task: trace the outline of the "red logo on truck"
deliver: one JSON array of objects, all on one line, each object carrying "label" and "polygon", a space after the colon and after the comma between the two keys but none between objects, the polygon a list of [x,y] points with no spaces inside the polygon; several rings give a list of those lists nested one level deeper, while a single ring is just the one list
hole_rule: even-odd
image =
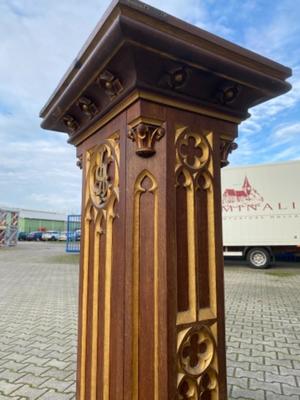
[{"label": "red logo on truck", "polygon": [[258,205],[262,203],[264,199],[250,183],[247,177],[245,175],[244,181],[242,187],[238,190],[230,188],[224,190],[223,197],[223,205]]}]

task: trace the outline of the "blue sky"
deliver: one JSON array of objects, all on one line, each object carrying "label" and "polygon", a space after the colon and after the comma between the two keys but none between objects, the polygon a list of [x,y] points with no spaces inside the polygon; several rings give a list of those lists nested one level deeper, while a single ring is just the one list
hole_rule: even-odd
[{"label": "blue sky", "polygon": [[[107,0],[0,0],[0,149],[0,205],[59,211],[78,212],[80,208],[81,186],[81,171],[76,167],[75,148],[67,143],[67,135],[45,131],[40,128],[39,111],[54,89],[109,4]],[[240,148],[230,156],[231,165],[253,164],[300,159],[300,117],[299,113],[300,95],[300,2],[288,0],[167,0],[163,1],[149,0],[148,3],[211,32],[291,67],[294,75],[290,80],[294,89],[287,94],[250,110],[252,117],[240,126],[238,143]]]}]

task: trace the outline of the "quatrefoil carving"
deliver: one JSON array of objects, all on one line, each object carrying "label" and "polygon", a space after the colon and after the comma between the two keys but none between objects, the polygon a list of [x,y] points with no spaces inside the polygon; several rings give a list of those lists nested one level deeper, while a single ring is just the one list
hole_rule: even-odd
[{"label": "quatrefoil carving", "polygon": [[191,170],[196,171],[206,166],[210,159],[210,146],[205,136],[201,134],[192,132],[188,129],[184,129],[178,139],[177,151],[180,162]]},{"label": "quatrefoil carving", "polygon": [[188,375],[197,377],[204,373],[205,371],[210,365],[214,356],[215,346],[214,340],[208,328],[202,325],[203,326],[195,326],[187,330],[179,346],[178,357],[180,365],[182,371]]}]

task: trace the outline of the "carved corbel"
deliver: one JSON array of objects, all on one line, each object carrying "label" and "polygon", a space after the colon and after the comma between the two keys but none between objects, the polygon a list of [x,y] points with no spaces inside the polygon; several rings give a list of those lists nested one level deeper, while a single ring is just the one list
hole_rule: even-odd
[{"label": "carved corbel", "polygon": [[95,103],[90,99],[86,97],[81,97],[77,102],[77,104],[80,109],[84,114],[88,116],[88,118],[92,119],[98,111],[98,109]]},{"label": "carved corbel", "polygon": [[237,143],[227,140],[221,139],[220,151],[221,153],[221,168],[226,166],[229,164],[228,157],[231,152],[237,149],[238,146]]},{"label": "carved corbel", "polygon": [[79,128],[79,124],[76,120],[75,118],[70,115],[65,115],[63,118],[63,122],[64,124],[67,128],[70,133],[71,134],[72,134]]},{"label": "carved corbel", "polygon": [[97,83],[103,88],[105,92],[110,98],[112,100],[124,90],[123,86],[118,78],[112,74],[112,73],[107,70],[106,70],[101,73],[97,79]]},{"label": "carved corbel", "polygon": [[82,156],[78,157],[76,164],[81,170],[82,168]]},{"label": "carved corbel", "polygon": [[165,134],[165,129],[161,126],[143,123],[139,123],[138,125],[129,129],[128,136],[132,141],[136,143],[136,153],[140,156],[145,158],[150,157],[156,153],[155,148],[155,142],[160,140]]}]

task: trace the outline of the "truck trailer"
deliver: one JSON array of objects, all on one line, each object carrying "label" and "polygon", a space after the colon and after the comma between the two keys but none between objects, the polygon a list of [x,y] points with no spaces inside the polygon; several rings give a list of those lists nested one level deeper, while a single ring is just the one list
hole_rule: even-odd
[{"label": "truck trailer", "polygon": [[300,160],[282,163],[224,168],[222,172],[222,211],[224,256],[241,257],[248,261],[250,266],[256,268],[267,268],[274,262],[276,254],[285,252],[300,254]]}]

